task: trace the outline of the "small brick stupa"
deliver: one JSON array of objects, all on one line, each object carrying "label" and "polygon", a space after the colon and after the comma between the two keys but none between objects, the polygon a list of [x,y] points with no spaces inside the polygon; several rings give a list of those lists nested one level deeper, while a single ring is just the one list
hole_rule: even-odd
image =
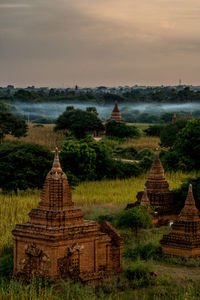
[{"label": "small brick stupa", "polygon": [[185,203],[185,205],[180,214],[178,218],[172,226],[172,231],[169,235],[164,235],[162,241],[161,239],[161,244],[163,253],[167,254],[180,256],[185,257],[191,257],[200,256],[200,223],[199,212],[195,205],[195,201],[193,195],[192,189],[192,185],[190,184],[187,197]]},{"label": "small brick stupa", "polygon": [[177,122],[177,117],[175,112],[174,115],[173,115],[171,123],[174,124]]},{"label": "small brick stupa", "polygon": [[[149,201],[151,206],[156,208],[154,215],[154,223],[162,224],[166,223],[170,220],[172,220],[177,217],[172,215],[177,212],[177,208],[174,205],[174,197],[173,193],[169,191],[169,185],[165,177],[163,167],[159,157],[158,149],[156,149],[155,159],[150,170],[150,173],[147,181],[145,184]],[[137,203],[140,205],[144,196],[143,196],[145,192],[142,191],[137,193]]]},{"label": "small brick stupa", "polygon": [[115,105],[113,111],[112,111],[110,119],[108,121],[124,122],[126,121],[122,118],[122,117],[118,107],[117,101],[115,101]]},{"label": "small brick stupa", "polygon": [[32,209],[29,214],[30,220],[24,224],[17,225],[13,231],[14,241],[14,276],[20,277],[26,279],[30,278],[35,275],[52,279],[63,278],[67,278],[91,282],[100,280],[101,278],[108,277],[114,274],[119,274],[122,270],[122,249],[123,239],[113,227],[107,222],[101,226],[96,222],[84,220],[82,211],[74,207],[68,182],[67,177],[61,168],[58,156],[58,150],[56,149],[55,156],[52,168],[48,174],[44,183],[41,201],[37,209]]},{"label": "small brick stupa", "polygon": [[144,186],[144,190],[140,203],[140,205],[149,206],[151,205],[150,202],[147,192],[147,188],[145,187]]}]

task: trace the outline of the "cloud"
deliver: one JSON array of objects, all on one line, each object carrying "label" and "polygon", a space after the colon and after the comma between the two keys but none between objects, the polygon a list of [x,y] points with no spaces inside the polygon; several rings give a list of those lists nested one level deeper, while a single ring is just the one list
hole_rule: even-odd
[{"label": "cloud", "polygon": [[103,0],[99,1],[89,0],[55,0],[9,0],[0,2],[0,40],[1,48],[0,55],[1,73],[0,78],[1,82],[13,81],[24,84],[34,82],[39,84],[43,82],[56,85],[60,82],[66,82],[71,84],[75,82],[87,85],[129,83],[133,80],[149,83],[164,81],[171,81],[178,77],[180,73],[184,72],[189,80],[193,80],[200,75],[199,66],[199,40],[200,28],[199,24],[200,10],[200,3],[196,0],[187,1],[173,0]]}]

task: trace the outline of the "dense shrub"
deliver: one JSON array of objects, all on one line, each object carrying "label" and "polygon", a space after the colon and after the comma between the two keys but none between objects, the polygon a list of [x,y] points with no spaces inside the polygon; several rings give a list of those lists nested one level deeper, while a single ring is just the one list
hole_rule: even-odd
[{"label": "dense shrub", "polygon": [[199,156],[200,150],[200,119],[195,119],[197,120],[192,120],[188,121],[185,127],[177,134],[175,143],[174,144],[170,151],[161,153],[161,156],[164,166],[169,169],[175,169],[173,170],[181,169],[185,171],[198,170],[200,169],[200,154]]},{"label": "dense shrub", "polygon": [[138,128],[135,126],[129,126],[124,123],[121,122],[111,121],[106,124],[106,134],[107,136],[111,136],[119,138],[126,138],[130,137],[131,138],[138,137],[140,136],[140,132]]},{"label": "dense shrub", "polygon": [[139,258],[145,260],[152,258],[156,259],[155,258],[159,255],[160,255],[160,248],[159,246],[154,244],[150,242],[151,243],[145,244],[139,244],[134,248],[130,248],[126,249],[126,250],[123,254],[124,257],[132,260],[136,260]]},{"label": "dense shrub", "polygon": [[13,135],[15,137],[21,137],[26,135],[28,128],[28,127],[25,121],[21,119],[19,119],[10,113],[8,112],[0,112],[0,144],[2,143],[5,136],[7,134]]},{"label": "dense shrub", "polygon": [[152,149],[148,148],[143,148],[145,149],[140,150],[137,154],[135,158],[138,160],[140,160],[144,158],[144,157],[148,157],[149,158],[154,159],[155,155],[154,151]]},{"label": "dense shrub", "polygon": [[101,121],[98,117],[94,112],[79,110],[81,109],[69,109],[67,108],[65,112],[56,120],[56,125],[54,129],[54,131],[67,129],[73,133],[77,138],[81,138],[85,137],[88,132],[98,131],[100,130],[104,130],[104,127]]},{"label": "dense shrub", "polygon": [[125,278],[126,278],[130,281],[137,281],[139,286],[144,285],[148,285],[148,282],[149,284],[151,280],[150,276],[151,268],[147,265],[145,265],[141,263],[142,264],[137,264],[133,266],[131,266],[126,269],[124,273]]},{"label": "dense shrub", "polygon": [[149,227],[151,223],[152,219],[152,217],[144,208],[140,207],[135,207],[130,209],[122,211],[123,212],[119,213],[117,220],[117,227],[128,228],[135,230],[137,236],[138,229],[145,228]]},{"label": "dense shrub", "polygon": [[189,184],[192,184],[194,198],[196,203],[197,208],[200,210],[200,177],[196,177],[198,178],[187,178],[182,184],[180,188],[173,191],[175,194],[176,202],[181,204],[180,205],[183,207],[187,196]]},{"label": "dense shrub", "polygon": [[152,165],[153,161],[154,160],[150,157],[145,156],[143,159],[141,159],[138,165],[141,170],[146,171],[150,169]]},{"label": "dense shrub", "polygon": [[114,155],[117,157],[120,157],[125,159],[134,160],[137,154],[137,151],[135,147],[131,146],[130,147],[122,148],[118,148],[114,151]]},{"label": "dense shrub", "polygon": [[6,254],[8,255],[4,255],[0,257],[0,277],[4,277],[8,278],[12,273],[13,269],[13,255],[11,254]]},{"label": "dense shrub", "polygon": [[155,136],[160,137],[161,132],[165,127],[167,125],[163,124],[159,124],[155,125],[152,125],[150,126],[146,129],[144,131],[147,136]]},{"label": "dense shrub", "polygon": [[131,163],[125,162],[118,160],[112,160],[112,162],[110,166],[110,171],[107,175],[107,178],[112,178],[110,179],[118,178],[122,179],[124,178],[128,178],[133,176],[135,177],[139,176],[142,172],[144,170],[141,170],[141,169],[137,163]]},{"label": "dense shrub", "polygon": [[141,170],[137,164],[132,163],[128,163],[116,160],[111,159],[110,153],[105,144],[95,142],[92,138],[88,138],[79,141],[71,139],[67,139],[65,143],[63,144],[60,155],[62,165],[64,170],[71,173],[77,178],[82,181],[87,180],[99,180],[103,178],[127,178],[133,176],[137,176],[141,174]]},{"label": "dense shrub", "polygon": [[161,146],[164,147],[172,147],[176,141],[177,139],[177,135],[186,125],[188,120],[186,119],[181,119],[176,122],[176,123],[167,125],[161,130],[160,134]]},{"label": "dense shrub", "polygon": [[111,162],[106,147],[102,144],[94,142],[92,138],[88,138],[90,139],[84,139],[80,141],[69,139],[66,140],[62,147],[60,155],[61,162],[64,170],[69,171],[80,180],[95,180],[103,178],[109,171]]},{"label": "dense shrub", "polygon": [[42,146],[36,144],[30,143],[7,143],[0,145],[0,188],[6,191],[10,191],[12,190],[17,191],[17,189],[24,190],[30,188],[42,188],[45,177],[50,169],[52,165],[53,158],[53,154],[49,150]]}]

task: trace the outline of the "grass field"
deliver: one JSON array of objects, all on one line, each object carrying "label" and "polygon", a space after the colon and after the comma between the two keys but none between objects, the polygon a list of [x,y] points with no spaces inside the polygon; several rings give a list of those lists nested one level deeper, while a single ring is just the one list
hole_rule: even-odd
[{"label": "grass field", "polygon": [[[113,279],[109,282],[105,282],[98,288],[93,286],[89,287],[76,283],[62,282],[57,286],[39,283],[34,281],[29,284],[25,284],[21,282],[7,278],[0,278],[0,300],[95,300],[143,300],[147,299],[158,300],[179,300],[200,299],[200,260],[190,260],[190,259],[183,261],[178,258],[167,258],[163,257],[159,249],[159,242],[163,235],[170,231],[169,227],[156,228],[140,229],[138,236],[130,229],[118,229],[124,238],[125,243],[123,249],[123,264],[124,272],[120,281]],[[117,215],[128,203],[136,201],[136,196],[137,192],[143,190],[148,174],[145,174],[137,178],[95,181],[91,182],[83,182],[72,191],[73,202],[83,210],[86,219],[97,220],[100,216],[111,215]],[[0,274],[2,274],[2,261],[10,255],[12,268],[12,231],[16,224],[28,221],[28,214],[32,208],[36,207],[40,199],[41,190],[28,190],[26,191],[19,191],[17,195],[0,193]],[[53,125],[47,125],[40,127],[30,125],[27,137],[18,139],[24,142],[34,142],[45,146],[54,151],[56,145],[60,146],[65,135],[62,133],[57,133],[53,132]],[[120,143],[120,147],[125,147],[134,146],[139,150],[145,148],[150,148],[154,149],[159,146],[159,138],[141,136],[139,139],[129,139]],[[196,177],[197,173],[184,173],[182,172],[170,173],[165,174],[170,186],[170,190],[178,188],[183,180],[188,177]],[[134,272],[140,277],[129,280],[125,277],[127,270]],[[107,142],[111,148],[119,146],[119,142],[111,140]],[[152,279],[148,276],[150,271],[156,271],[159,278]],[[141,130],[147,128],[148,124],[136,124]],[[10,136],[6,136],[6,140],[19,140]],[[154,255],[154,250],[159,252],[159,255]]]},{"label": "grass field", "polygon": [[143,149],[144,148],[151,148],[155,150],[156,148],[160,148],[159,144],[160,142],[160,138],[156,137],[142,136],[143,137],[132,139],[128,139],[121,143],[120,142],[120,147],[126,148],[127,147],[133,146],[139,150]]},{"label": "grass field", "polygon": [[[159,251],[159,242],[163,235],[170,231],[170,227],[153,228],[153,227],[148,229],[140,229],[138,237],[131,229],[118,229],[124,238],[125,242],[123,249],[123,263],[124,273],[119,283],[114,279],[109,282],[103,283],[99,291],[94,287],[84,287],[79,284],[73,284],[61,282],[60,286],[48,285],[43,287],[36,282],[33,282],[29,285],[13,280],[10,282],[0,280],[0,300],[32,299],[55,300],[72,300],[98,300],[104,300],[160,299],[166,300],[171,299],[199,299],[197,296],[199,292],[200,265],[200,261],[188,260],[184,262],[178,259],[172,260],[167,260],[161,256],[152,255],[154,250]],[[147,175],[137,178],[133,178],[126,180],[115,180],[96,182],[89,182],[81,183],[73,192],[73,200],[76,206],[81,207],[85,214],[85,218],[96,220],[102,215],[111,215],[116,214],[125,207],[128,202],[135,201],[135,196],[138,191],[143,189]],[[40,195],[41,191],[37,190],[21,191],[18,195],[12,194],[8,195],[0,194],[0,273],[1,271],[1,257],[3,257],[9,252],[12,247],[12,236],[11,232],[16,223],[25,223],[28,219],[28,214],[33,207],[36,207],[40,199]],[[195,176],[194,173],[186,174],[179,172],[174,174],[165,173],[171,189],[179,187],[183,179],[189,176]],[[125,275],[128,269],[141,275],[140,279],[127,280]],[[159,277],[152,280],[149,276],[149,271],[156,271]],[[127,253],[134,253],[138,253],[136,257]],[[149,255],[145,260],[143,255]]]},{"label": "grass field", "polygon": [[[31,124],[30,123],[28,132],[26,137],[18,138],[12,137],[14,136],[7,135],[5,141],[13,141],[28,142],[37,143],[41,145],[45,146],[51,150],[54,150],[56,146],[61,146],[62,141],[65,137],[64,133],[60,131],[58,132],[54,132],[53,129],[55,125],[53,124],[38,126]],[[154,149],[159,146],[160,139],[156,137],[149,137],[141,136],[140,138],[134,139],[126,139],[128,140],[121,142],[123,143],[119,143],[121,147],[126,147],[133,146],[137,148],[139,150],[145,148],[150,148]],[[141,130],[146,128],[150,125],[148,124],[141,124],[137,123],[139,124],[134,124]]]},{"label": "grass field", "polygon": [[65,137],[64,133],[62,131],[56,132],[53,131],[54,125],[53,124],[47,125],[38,126],[30,124],[29,127],[28,132],[26,137],[18,138],[16,138],[12,136],[7,135],[6,137],[6,141],[15,141],[35,143],[45,146],[51,150],[55,150],[55,146],[60,146],[62,141]]},{"label": "grass field", "polygon": [[[144,175],[137,178],[132,178],[124,180],[110,180],[90,182],[83,182],[72,192],[74,205],[80,206],[87,215],[91,215],[95,209],[99,213],[125,207],[127,203],[136,201],[136,195],[138,191],[143,190],[147,175]],[[14,194],[0,194],[0,253],[12,243],[11,236],[11,232],[16,223],[22,223],[28,220],[28,212],[34,207],[36,207],[40,199],[40,191],[37,190],[19,191],[17,196]],[[193,173],[187,174],[180,172],[172,174],[166,172],[166,177],[170,185],[170,190],[179,187],[183,179],[189,176],[196,176]]]}]

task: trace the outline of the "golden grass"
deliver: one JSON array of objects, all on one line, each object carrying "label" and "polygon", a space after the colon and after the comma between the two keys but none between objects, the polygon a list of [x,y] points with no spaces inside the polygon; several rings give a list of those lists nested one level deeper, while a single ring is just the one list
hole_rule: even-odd
[{"label": "golden grass", "polygon": [[16,196],[15,194],[0,194],[0,253],[6,247],[10,245],[12,241],[11,239],[12,237],[11,232],[14,228],[17,223],[22,223],[28,221],[28,214],[33,207],[36,207],[38,202],[40,198],[40,191],[36,190],[29,190],[31,191],[21,192]]},{"label": "golden grass", "polygon": [[151,123],[132,123],[132,125],[134,125],[140,129],[141,130],[145,130],[146,129],[151,125],[153,124]]},{"label": "golden grass", "polygon": [[36,126],[30,123],[28,132],[26,137],[18,138],[8,135],[6,137],[6,141],[14,141],[27,142],[41,144],[39,145],[45,146],[51,150],[54,150],[56,146],[59,146],[65,137],[64,133],[62,131],[54,132],[53,129],[55,125],[54,124],[50,124],[41,126]]},{"label": "golden grass", "polygon": [[[127,203],[135,201],[137,192],[143,190],[147,175],[143,175],[137,178],[133,178],[122,180],[108,180],[92,182],[82,182],[73,192],[73,201],[77,206],[81,206],[87,214],[92,210],[108,209],[109,212],[120,207],[125,207]],[[37,204],[40,200],[40,191],[36,190],[30,190],[23,192],[21,191],[17,196],[14,194],[5,195],[0,193],[0,254],[3,249],[12,243],[12,236],[11,232],[17,223],[25,223],[28,219],[28,214],[33,207],[37,207]],[[179,187],[183,179],[189,176],[195,176],[195,173],[186,174],[181,172],[175,173],[166,173],[166,177],[170,185],[170,190]]]},{"label": "golden grass", "polygon": [[160,138],[156,137],[143,136],[143,137],[138,138],[134,138],[128,139],[120,144],[120,146],[124,148],[132,146],[138,148],[136,149],[140,150],[144,148],[150,148],[154,149],[156,148],[160,148],[159,144],[160,142]]},{"label": "golden grass", "polygon": [[[105,203],[122,204],[126,205],[127,203],[136,201],[136,196],[138,191],[142,191],[144,189],[144,185],[147,179],[148,174],[144,174],[139,177],[135,178],[125,179],[108,180],[89,182],[82,182],[73,192],[73,202],[84,205],[87,204],[101,204]],[[179,187],[183,179],[187,178],[189,176],[195,177],[196,175],[195,173],[191,173],[187,174],[182,172],[170,173],[166,172],[166,177],[170,185],[170,189],[174,189]]]}]

